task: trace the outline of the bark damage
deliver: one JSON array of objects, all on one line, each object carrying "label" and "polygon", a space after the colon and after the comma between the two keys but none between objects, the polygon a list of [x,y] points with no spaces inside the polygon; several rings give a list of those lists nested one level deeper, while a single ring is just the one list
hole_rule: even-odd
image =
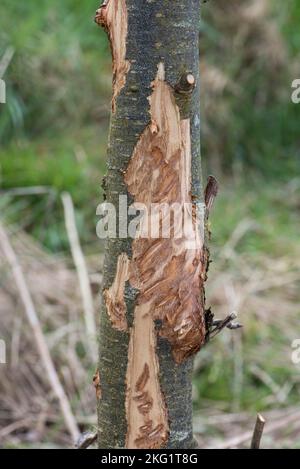
[{"label": "bark damage", "polygon": [[116,106],[116,100],[120,92],[126,83],[126,76],[130,68],[130,64],[128,60],[126,60],[126,42],[128,30],[128,15],[127,11],[126,0],[106,0],[96,12],[95,21],[107,31],[111,46],[113,62],[113,87],[112,108],[112,112],[115,112]]},{"label": "bark damage", "polygon": [[[204,283],[206,279],[207,255],[197,224],[190,213],[190,230],[179,239],[172,236],[168,239],[135,239],[133,243],[133,253],[129,281],[140,293],[136,304],[149,314],[153,320],[160,320],[162,324],[159,334],[171,343],[175,362],[180,363],[199,350],[205,339],[204,298]],[[164,66],[160,63],[157,77],[153,84],[153,91],[150,101],[151,123],[145,130],[136,147],[125,175],[125,181],[131,194],[136,202],[145,204],[149,212],[151,203],[166,203],[170,206],[175,203],[192,206],[191,187],[191,153],[190,120],[180,120],[180,113],[175,101],[173,89],[166,83],[164,75]],[[187,249],[188,241],[196,240],[195,248]],[[156,223],[157,219],[150,219],[150,223]]]},{"label": "bark damage", "polygon": [[115,279],[111,287],[103,292],[103,295],[106,306],[107,312],[110,318],[113,327],[121,331],[126,331],[127,329],[126,306],[124,297],[126,280],[128,280],[129,270],[129,260],[126,254],[122,253],[118,258],[116,274]]},{"label": "bark damage", "polygon": [[98,399],[99,401],[102,397],[102,391],[101,386],[100,373],[99,369],[97,369],[93,377],[93,384],[95,388],[96,394],[97,401]]},{"label": "bark damage", "polygon": [[[138,238],[133,241],[129,278],[130,284],[139,291],[134,314],[134,321],[130,336],[130,344],[127,377],[127,417],[128,423],[127,448],[160,448],[166,443],[168,436],[168,428],[167,413],[159,382],[159,368],[156,350],[156,339],[155,320],[159,320],[162,325],[159,331],[160,336],[167,339],[171,345],[175,362],[180,363],[198,351],[205,340],[206,332],[204,314],[204,283],[206,279],[207,259],[200,233],[191,212],[190,231],[178,240],[173,236],[169,239]],[[164,66],[161,62],[153,87],[150,103],[151,122],[142,135],[136,147],[125,175],[125,181],[135,202],[144,204],[150,210],[151,203],[191,204],[191,153],[190,124],[189,120],[180,120],[180,113],[175,101],[173,89],[165,82]],[[187,249],[187,243],[190,239],[199,241],[194,249]],[[155,216],[150,221],[150,225],[158,222]]]},{"label": "bark damage", "polygon": [[151,313],[146,305],[139,305],[135,308],[134,321],[134,325],[131,331],[130,336],[127,376],[127,393],[126,398],[127,432],[126,447],[132,449],[159,449],[167,442],[168,438],[169,430],[166,406],[162,395],[159,378],[159,366],[156,351],[156,337],[153,319]]}]

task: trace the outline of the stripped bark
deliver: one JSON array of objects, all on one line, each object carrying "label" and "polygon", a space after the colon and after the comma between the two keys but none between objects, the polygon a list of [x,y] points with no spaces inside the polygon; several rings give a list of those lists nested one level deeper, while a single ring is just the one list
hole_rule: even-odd
[{"label": "stripped bark", "polygon": [[[132,264],[130,282],[139,292],[137,303],[154,319],[163,321],[160,335],[168,340],[172,346],[175,362],[180,363],[200,349],[204,342],[205,336],[204,302],[203,285],[206,275],[207,263],[199,228],[191,217],[190,230],[179,238],[175,237],[176,217],[171,218],[166,212],[172,229],[171,237],[155,239],[149,238],[134,240],[132,248]],[[179,109],[175,101],[174,92],[165,80],[164,64],[160,63],[156,79],[153,84],[153,92],[150,98],[150,110],[151,122],[139,140],[125,174],[125,181],[129,191],[133,196],[135,202],[143,203],[150,213],[152,203],[166,203],[170,205],[177,203],[179,208],[192,203],[191,190],[191,154],[190,119],[181,120]],[[159,214],[151,213],[150,219],[145,221],[152,226],[159,225]],[[194,249],[186,249],[189,241],[197,243]],[[141,314],[135,312],[135,317]],[[163,218],[161,224],[165,223]]]},{"label": "stripped bark", "polygon": [[128,278],[129,264],[129,260],[126,254],[122,253],[119,257],[117,263],[116,276],[112,285],[110,288],[103,291],[103,295],[107,311],[112,323],[113,327],[121,331],[127,331],[126,306],[124,297],[125,289],[125,285]]},{"label": "stripped bark", "polygon": [[126,80],[126,76],[130,67],[130,62],[126,58],[126,45],[128,22],[126,0],[113,1],[109,0],[104,2],[100,8],[96,13],[95,21],[106,29],[109,35],[112,52],[113,62],[113,89],[112,110],[115,111],[115,102],[117,97],[121,90],[125,86]]},{"label": "stripped bark", "polygon": [[[171,220],[172,237],[166,240],[160,233],[157,238],[107,239],[104,279],[104,307],[101,315],[99,372],[101,377],[101,398],[98,403],[99,432],[98,439],[100,448],[190,448],[195,446],[192,430],[191,378],[194,354],[201,348],[206,338],[204,285],[208,263],[208,251],[203,239],[204,226],[199,226],[196,219],[196,204],[204,202],[200,164],[199,67],[198,47],[199,0],[145,0],[141,8],[141,0],[109,0],[97,12],[95,20],[107,30],[111,43],[114,75],[111,125],[108,152],[108,172],[105,185],[107,201],[118,207],[119,195],[129,195],[129,203],[143,203],[148,209],[152,203],[191,204],[189,229],[180,240],[174,236],[177,226],[175,218]],[[164,213],[151,213],[150,217],[141,224],[163,225]],[[187,249],[187,242],[197,240],[194,249]],[[122,216],[120,212],[118,221],[122,224]]]}]

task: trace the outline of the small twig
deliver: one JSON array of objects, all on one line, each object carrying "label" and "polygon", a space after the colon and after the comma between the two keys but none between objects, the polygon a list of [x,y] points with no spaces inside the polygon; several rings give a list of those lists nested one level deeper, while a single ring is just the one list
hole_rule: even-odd
[{"label": "small twig", "polygon": [[237,322],[231,322],[233,323],[229,323],[226,327],[230,330],[235,330],[239,329],[243,327],[243,325]]},{"label": "small twig", "polygon": [[213,322],[211,326],[215,326],[210,332],[209,336],[210,338],[211,339],[215,337],[225,328],[227,328],[231,330],[235,330],[243,327],[240,323],[234,322],[233,321],[237,318],[237,314],[234,312],[229,315],[223,320],[218,320]]},{"label": "small twig", "polygon": [[95,359],[96,355],[96,329],[95,316],[92,293],[86,264],[80,243],[79,237],[76,225],[74,207],[72,199],[69,193],[63,193],[61,197],[63,202],[65,218],[65,223],[73,259],[77,271],[83,304],[85,322],[88,338],[88,342],[92,359]]},{"label": "small twig", "polygon": [[77,450],[78,449],[86,449],[88,448],[97,441],[97,432],[87,431],[80,436],[75,446]]},{"label": "small twig", "polygon": [[175,87],[175,91],[178,93],[183,94],[190,94],[194,90],[196,83],[196,81],[194,75],[190,72],[186,72],[188,73],[185,73],[181,76],[179,81]]},{"label": "small twig", "polygon": [[5,256],[10,266],[23,303],[26,315],[29,323],[32,329],[39,353],[44,366],[53,391],[59,402],[66,425],[74,441],[78,439],[80,433],[67,396],[60,381],[52,360],[47,343],[43,334],[42,328],[29,291],[22,268],[18,261],[17,257],[6,232],[0,222],[0,245]]},{"label": "small twig", "polygon": [[260,444],[264,429],[264,427],[266,422],[264,418],[259,414],[258,413],[255,428],[253,434],[251,445],[251,449],[258,449],[260,448]]}]

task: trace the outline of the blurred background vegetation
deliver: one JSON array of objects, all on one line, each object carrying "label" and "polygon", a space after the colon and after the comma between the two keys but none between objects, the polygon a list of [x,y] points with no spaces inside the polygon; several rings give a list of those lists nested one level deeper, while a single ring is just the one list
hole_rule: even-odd
[{"label": "blurred background vegetation", "polygon": [[[205,445],[211,431],[211,438],[223,437],[230,425],[210,427],[211,412],[230,413],[232,417],[246,415],[243,428],[250,412],[292,408],[299,401],[300,371],[290,362],[291,342],[296,337],[299,318],[299,281],[300,139],[299,122],[300,106],[291,103],[291,82],[299,77],[300,41],[300,3],[296,0],[212,0],[202,6],[202,20],[199,25],[202,86],[202,156],[205,175],[212,173],[219,177],[221,190],[212,219],[212,254],[214,259],[208,285],[208,298],[216,314],[225,315],[232,309],[238,309],[246,329],[233,337],[226,333],[201,353],[196,362],[194,398],[196,411],[203,415],[209,409],[207,420],[197,419],[197,430]],[[15,54],[5,76],[7,87],[7,104],[0,106],[0,212],[5,221],[29,235],[53,256],[68,258],[69,249],[60,197],[61,191],[68,191],[74,200],[78,231],[87,256],[97,255],[102,249],[95,235],[96,207],[101,199],[100,183],[105,171],[106,147],[109,122],[111,83],[111,61],[107,37],[93,22],[93,15],[98,5],[97,0],[47,0],[33,1],[1,0],[0,33],[0,56],[12,45]],[[44,194],[28,196],[28,187],[42,186]],[[17,187],[22,196],[13,193]],[[53,434],[52,441],[61,441]],[[89,364],[89,374],[94,366]]]}]

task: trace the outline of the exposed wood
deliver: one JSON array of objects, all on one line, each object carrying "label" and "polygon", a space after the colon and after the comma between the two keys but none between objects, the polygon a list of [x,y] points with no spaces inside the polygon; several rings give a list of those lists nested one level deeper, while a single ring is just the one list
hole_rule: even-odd
[{"label": "exposed wood", "polygon": [[125,288],[125,284],[128,279],[129,272],[129,266],[130,262],[126,254],[121,254],[118,259],[115,279],[112,285],[109,289],[104,290],[103,295],[107,310],[107,312],[111,320],[113,327],[121,331],[127,331],[126,306],[124,296]]},{"label": "exposed wood", "polygon": [[130,68],[130,64],[128,60],[126,60],[126,42],[128,26],[128,17],[127,13],[126,0],[109,0],[104,2],[102,6],[97,10],[95,20],[98,24],[102,26],[107,30],[109,37],[112,51],[113,63],[113,87],[112,110],[115,111],[116,103],[116,99],[126,82],[126,76]]},{"label": "exposed wood", "polygon": [[141,449],[153,449],[160,448],[166,443],[168,436],[168,425],[166,409],[160,386],[158,368],[159,370],[158,360],[156,352],[156,337],[153,319],[147,305],[141,305],[136,307],[134,325],[131,334],[129,349],[127,380],[126,413],[127,413],[127,434],[126,447],[132,449],[136,448]]},{"label": "exposed wood", "polygon": [[[142,305],[147,315],[162,321],[161,335],[171,343],[175,360],[179,363],[199,350],[205,339],[204,301],[203,286],[206,277],[207,261],[199,228],[191,213],[187,213],[181,237],[176,237],[175,232],[178,228],[176,219],[168,218],[167,223],[171,222],[172,231],[170,238],[138,238],[134,240],[130,284],[139,290],[138,305]],[[153,92],[150,98],[151,123],[145,130],[136,147],[125,175],[125,181],[135,202],[143,203],[151,214],[146,221],[150,226],[159,225],[159,219],[151,211],[151,203],[167,203],[169,207],[177,203],[181,208],[192,207],[191,188],[191,159],[190,120],[181,120],[179,110],[176,104],[172,89],[165,81],[164,65],[160,62],[157,77],[153,84]],[[193,248],[189,249],[188,242],[194,242]]]},{"label": "exposed wood", "polygon": [[[132,265],[130,271],[130,284],[139,291],[130,342],[127,378],[127,419],[128,423],[127,448],[161,448],[166,441],[168,432],[167,413],[160,388],[156,344],[155,318],[163,323],[159,334],[172,344],[174,359],[179,363],[199,350],[205,339],[203,284],[205,279],[206,263],[203,253],[203,240],[200,236],[197,225],[189,212],[190,225],[187,233],[183,232],[180,238],[175,238],[176,222],[169,217],[167,221],[173,228],[170,238],[138,238],[133,241]],[[178,204],[182,209],[186,203],[192,205],[191,194],[191,159],[190,126],[189,120],[181,120],[172,89],[166,82],[164,64],[160,62],[156,79],[153,83],[153,92],[150,98],[150,108],[151,122],[142,135],[136,147],[125,175],[125,181],[135,202],[143,203],[151,215],[142,222],[155,226],[160,225],[160,219],[151,210],[151,204],[156,203]],[[188,240],[198,244],[194,249],[187,249]]]}]

